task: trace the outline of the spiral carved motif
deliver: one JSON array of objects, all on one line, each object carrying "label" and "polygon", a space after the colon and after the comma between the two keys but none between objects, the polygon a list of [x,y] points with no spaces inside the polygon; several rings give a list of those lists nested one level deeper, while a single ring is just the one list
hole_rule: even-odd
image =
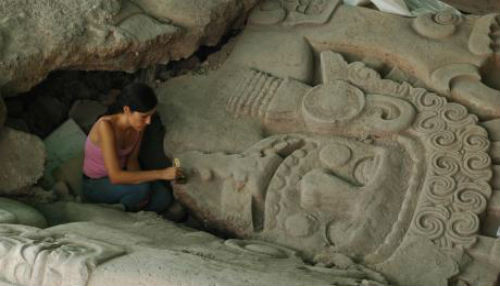
[{"label": "spiral carved motif", "polygon": [[[441,247],[470,247],[475,241],[475,237],[479,228],[479,221],[478,214],[483,212],[491,195],[491,188],[488,182],[492,177],[491,160],[487,153],[490,145],[486,131],[481,127],[477,125],[478,119],[475,115],[469,114],[466,108],[459,104],[447,102],[445,98],[421,88],[414,88],[404,83],[393,87],[372,70],[359,63],[348,65],[348,81],[359,87],[368,93],[376,93],[385,94],[407,99],[415,106],[417,113],[415,120],[409,131],[414,133],[424,144],[427,173],[420,198],[410,228],[411,232],[425,236]],[[455,15],[439,14],[434,16],[432,20],[445,25],[455,23],[461,19]]]},{"label": "spiral carved motif", "polygon": [[450,216],[449,211],[445,208],[423,207],[416,215],[414,222],[415,230],[417,233],[425,236],[432,240],[438,239],[445,233],[446,227],[446,222]]},{"label": "spiral carved motif", "polygon": [[430,141],[430,145],[438,149],[445,149],[451,151],[458,151],[462,146],[455,133],[447,130],[445,130],[440,132],[436,132],[430,135],[429,139]]},{"label": "spiral carved motif", "polygon": [[437,23],[443,25],[455,25],[459,23],[461,19],[460,16],[446,11],[443,11],[438,13],[433,16],[433,20]]},{"label": "spiral carved motif", "polygon": [[419,113],[413,125],[414,129],[418,132],[423,133],[434,132],[438,132],[443,130],[447,127],[446,126],[445,122],[441,119],[439,117],[437,113],[438,112],[429,111],[426,111]]},{"label": "spiral carved motif", "polygon": [[470,247],[474,243],[476,239],[475,235],[478,231],[480,226],[480,222],[478,216],[470,212],[460,212],[452,214],[447,227],[446,232],[450,239],[454,244],[457,244]]},{"label": "spiral carved motif", "polygon": [[430,200],[435,201],[441,202],[444,204],[449,204],[452,200],[452,195],[456,188],[456,182],[451,177],[445,176],[433,176],[428,179],[427,184],[428,192],[424,193]]},{"label": "spiral carved motif", "polygon": [[432,93],[430,93],[423,89],[415,89],[415,97],[413,101],[418,109],[422,111],[431,110],[435,110],[441,108],[446,103],[445,99]]},{"label": "spiral carved motif", "polygon": [[453,153],[443,152],[436,152],[431,155],[430,162],[431,166],[436,174],[442,176],[451,176],[455,174],[459,171],[460,167],[459,160],[457,155]]},{"label": "spiral carved motif", "polygon": [[491,195],[491,188],[487,182],[491,177],[491,159],[487,153],[490,143],[485,130],[476,125],[477,119],[474,115],[470,115],[464,107],[455,103],[446,103],[445,99],[429,93],[423,93],[419,89],[413,93],[412,101],[420,112],[413,127],[422,137],[426,138],[426,149],[431,152],[427,155],[429,177],[426,180],[423,191],[425,200],[419,202],[424,206],[416,209],[413,232],[424,235],[442,247],[470,247],[475,241],[475,236],[479,228],[479,216],[487,206],[487,201]]},{"label": "spiral carved motif", "polygon": [[463,147],[466,151],[473,152],[486,152],[489,150],[490,144],[487,133],[484,129],[474,125],[469,127],[465,129],[464,133],[462,135],[463,139]]},{"label": "spiral carved motif", "polygon": [[463,162],[463,166],[462,171],[467,175],[473,178],[483,178],[487,180],[491,179],[492,175],[492,171],[490,170],[491,164],[491,158],[486,153],[482,152],[478,152],[474,153],[468,153],[464,155]]},{"label": "spiral carved motif", "polygon": [[462,187],[454,193],[454,204],[459,208],[464,211],[468,211],[472,212],[476,214],[481,214],[486,208],[487,204],[487,200],[485,196],[478,190],[474,184],[469,184],[471,185]]},{"label": "spiral carved motif", "polygon": [[458,127],[465,126],[469,124],[474,124],[477,122],[477,118],[473,115],[469,115],[466,108],[460,104],[454,103],[448,103],[439,110],[439,112],[444,121],[452,126],[456,126]]}]

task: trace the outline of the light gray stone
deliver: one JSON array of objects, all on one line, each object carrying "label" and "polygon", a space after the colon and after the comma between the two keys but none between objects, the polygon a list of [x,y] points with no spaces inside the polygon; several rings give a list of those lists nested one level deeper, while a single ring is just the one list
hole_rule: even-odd
[{"label": "light gray stone", "polygon": [[47,227],[47,222],[44,216],[38,211],[32,207],[17,201],[10,199],[4,198],[0,198],[0,223],[20,224],[43,228]]}]

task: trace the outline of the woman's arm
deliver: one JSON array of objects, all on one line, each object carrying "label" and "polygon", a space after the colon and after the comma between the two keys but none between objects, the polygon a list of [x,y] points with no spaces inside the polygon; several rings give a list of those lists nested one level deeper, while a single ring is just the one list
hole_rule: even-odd
[{"label": "woman's arm", "polygon": [[98,129],[100,145],[106,169],[107,169],[110,181],[114,184],[137,184],[150,181],[159,180],[174,180],[178,172],[176,168],[169,168],[157,170],[143,171],[125,171],[120,168],[116,150],[116,143],[114,133],[111,124],[104,120],[99,123]]}]

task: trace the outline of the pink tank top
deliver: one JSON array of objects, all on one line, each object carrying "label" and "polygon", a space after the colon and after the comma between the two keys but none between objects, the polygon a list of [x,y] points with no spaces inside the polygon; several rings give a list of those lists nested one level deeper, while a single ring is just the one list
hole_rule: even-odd
[{"label": "pink tank top", "polygon": [[[100,147],[94,144],[91,140],[88,135],[85,142],[84,153],[83,173],[88,177],[96,179],[108,176],[108,172],[105,166],[103,155]],[[117,149],[119,164],[121,169],[125,169],[128,157],[132,152],[134,148],[137,144],[140,137],[138,133],[136,140],[129,148],[123,149]]]}]

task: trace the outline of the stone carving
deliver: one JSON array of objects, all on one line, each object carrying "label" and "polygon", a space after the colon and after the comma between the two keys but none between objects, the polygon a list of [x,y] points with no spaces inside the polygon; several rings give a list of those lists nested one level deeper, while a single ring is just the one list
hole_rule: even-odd
[{"label": "stone carving", "polygon": [[43,234],[36,228],[15,225],[3,224],[0,228],[0,248],[2,253],[0,260],[0,276],[3,280],[20,285],[39,285],[43,286],[64,285],[86,285],[94,268],[106,261],[124,253],[123,249],[104,242],[81,238],[69,235],[64,236]]},{"label": "stone carving", "polygon": [[[291,118],[291,122],[302,122],[302,126],[294,124],[290,129],[332,134],[382,135],[378,129],[387,129],[384,134],[405,131],[418,136],[424,145],[428,164],[425,168],[430,179],[423,182],[423,197],[418,204],[423,210],[416,209],[417,218],[412,224],[418,234],[428,234],[429,238],[444,247],[470,246],[479,228],[478,214],[483,212],[491,192],[488,182],[491,178],[491,160],[487,153],[489,145],[486,131],[477,125],[477,117],[468,114],[464,107],[446,100],[424,90],[381,79],[378,74],[358,63],[348,64],[332,52],[323,52],[321,56],[323,61],[324,83],[307,91],[303,97],[289,96],[292,100],[297,99],[296,106],[291,105],[291,109],[298,109],[302,106],[302,118]],[[247,164],[245,154],[263,154],[261,158],[253,159],[253,166],[266,161],[267,155],[287,154],[283,161],[278,167],[261,167],[256,169],[262,176],[271,171],[268,190],[261,185],[245,203],[252,204],[252,209],[234,219],[238,235],[247,235],[254,231],[261,231],[260,222],[254,220],[266,216],[264,230],[271,231],[280,219],[280,215],[295,217],[284,223],[289,230],[295,224],[300,225],[299,234],[310,233],[310,229],[319,229],[313,225],[317,220],[312,213],[300,218],[293,216],[291,210],[275,211],[278,205],[291,205],[296,196],[300,196],[300,206],[305,209],[329,211],[340,196],[349,201],[347,195],[339,195],[338,191],[355,194],[357,188],[379,183],[387,190],[393,182],[380,182],[381,175],[374,171],[384,169],[388,176],[399,172],[390,165],[399,166],[404,158],[381,159],[391,153],[369,146],[361,146],[339,138],[332,142],[326,139],[316,141],[296,135],[297,147],[291,147],[286,137],[270,137],[272,143],[260,143],[243,153],[244,157],[227,164],[228,155],[220,154],[215,160],[212,155],[198,154],[198,159],[180,157],[195,166],[200,166],[200,161],[206,162],[204,172],[210,172],[218,162],[228,167],[224,177],[236,180],[237,190],[242,190],[245,184],[252,186],[251,180],[238,182],[236,178],[246,176],[234,173],[239,167]],[[250,70],[251,75],[242,93],[237,92],[228,101],[229,110],[241,115],[260,116],[268,129],[272,129],[274,109],[264,109],[280,97],[290,95],[280,93],[281,86],[275,87],[275,94],[270,101],[255,100],[257,94],[267,94],[266,80],[280,82],[271,76]],[[342,179],[336,179],[307,161],[312,155]],[[340,208],[334,211],[338,217],[345,216],[348,211]],[[395,118],[400,120],[396,128],[387,128]],[[233,212],[212,217],[227,224],[224,216]],[[185,195],[197,200],[196,194],[187,189]],[[220,202],[223,209],[233,201],[224,199]],[[286,191],[288,187],[293,189],[300,180],[300,188]],[[247,106],[251,106],[260,112],[250,112]],[[338,228],[332,227],[330,233],[339,233]],[[245,220],[243,230],[237,219]],[[374,187],[371,191],[379,193],[385,192]],[[331,244],[338,245],[342,243],[328,239]],[[221,183],[230,188],[235,184]],[[468,229],[459,228],[464,224],[468,224]],[[301,158],[294,154],[300,149]],[[374,154],[370,156],[370,148],[374,148]],[[398,183],[393,188],[404,187]],[[359,195],[350,200],[360,200]],[[293,148],[286,151],[279,148]],[[334,188],[329,193],[324,190]],[[309,247],[304,244],[296,247]],[[206,208],[216,209],[214,205]],[[222,228],[233,229],[227,225]],[[362,90],[373,94],[365,94]],[[264,197],[266,206],[264,211]]]},{"label": "stone carving", "polygon": [[280,245],[262,241],[230,239],[223,240],[209,234],[173,224],[152,213],[142,213],[132,214],[88,204],[60,203],[47,204],[42,207],[42,211],[50,218],[67,222],[42,230],[27,226],[4,224],[0,225],[0,280],[19,285],[137,285],[144,282],[150,285],[194,284],[199,285],[210,283],[226,285],[247,285],[251,279],[252,284],[267,285],[324,285],[333,283],[344,285],[388,285],[386,279],[378,273],[338,255],[328,261],[337,265],[329,268],[319,264],[313,265],[305,263],[299,252]]},{"label": "stone carving", "polygon": [[340,2],[339,0],[307,0],[303,1],[299,0],[287,0],[283,1],[273,0],[265,0],[253,12],[249,19],[251,23],[267,25],[281,23],[285,26],[292,26],[302,24],[323,24],[327,22]]},{"label": "stone carving", "polygon": [[[497,78],[498,64],[493,60],[497,52],[498,14],[480,16],[460,16],[447,12],[420,15],[416,18],[397,17],[369,9],[339,5],[333,12],[329,20],[318,26],[302,26],[293,30],[297,38],[305,38],[314,51],[332,50],[344,53],[353,58],[365,58],[376,59],[392,68],[396,68],[421,81],[427,87],[462,104],[482,119],[500,118],[500,107],[499,102],[500,93]],[[261,50],[267,58],[277,58],[286,53],[289,58],[294,59],[299,54],[292,55],[291,50],[299,46],[288,40],[289,45],[269,51],[264,48],[253,47],[244,39],[249,38],[256,39],[259,32],[264,35],[264,28],[253,24],[253,29],[242,37],[240,46],[234,50],[240,50],[231,60],[233,64],[238,64],[262,71],[271,71],[275,75],[286,78],[276,65],[269,67],[267,62],[256,62],[247,54],[252,54],[255,49]],[[273,23],[273,34],[286,34],[291,32],[278,23]],[[270,43],[281,41],[279,36],[267,38]],[[288,67],[285,60],[281,65],[284,70]],[[453,69],[454,65],[463,65],[459,70]],[[313,82],[305,81],[293,75],[293,77],[307,83]],[[435,72],[441,80],[436,82]],[[260,14],[256,8],[254,14]],[[392,38],[397,35],[397,41]],[[448,82],[441,81],[449,78]],[[425,42],[425,46],[418,45]]]},{"label": "stone carving", "polygon": [[448,3],[460,10],[463,11],[474,14],[486,14],[494,12],[500,12],[500,3],[495,1],[487,0],[483,0],[472,2],[474,3],[464,0],[444,0],[444,2]]},{"label": "stone carving", "polygon": [[434,14],[431,13],[419,15],[413,22],[413,27],[417,33],[425,37],[433,39],[439,39],[448,37],[452,35],[455,31],[457,26],[462,21],[461,16],[447,11]]},{"label": "stone carving", "polygon": [[[369,263],[402,284],[424,280],[409,280],[393,269],[393,264],[412,264],[412,270],[422,275],[430,271],[427,267],[414,265],[404,253],[418,240],[429,247],[429,259],[447,260],[432,279],[447,279],[458,274],[457,263],[464,263],[459,254],[474,249],[484,238],[479,233],[480,219],[487,208],[491,195],[492,162],[489,154],[490,144],[486,130],[478,125],[478,118],[462,106],[427,90],[384,79],[375,71],[358,62],[348,63],[341,56],[330,51],[324,51],[319,54],[322,83],[311,86],[290,78],[282,78],[254,69],[235,67],[231,61],[215,75],[233,82],[215,86],[220,88],[220,96],[213,101],[224,103],[227,111],[239,121],[258,120],[266,135],[241,151],[216,153],[192,151],[182,153],[172,150],[190,172],[188,184],[174,186],[177,197],[210,228],[242,237],[259,238],[298,249],[309,256],[319,255],[330,248]],[[220,142],[239,144],[237,130],[231,130],[231,138],[221,138]],[[498,271],[494,270],[481,283],[493,283]],[[195,139],[185,135],[171,139],[191,141]],[[491,267],[499,269],[500,265],[492,262]]]},{"label": "stone carving", "polygon": [[[386,94],[392,93],[396,96],[409,99],[419,111],[413,126],[415,134],[422,137],[428,153],[429,163],[427,167],[427,174],[430,179],[425,181],[423,191],[425,198],[419,202],[421,209],[416,210],[417,217],[412,224],[418,233],[426,234],[442,247],[469,246],[475,241],[473,236],[479,229],[479,220],[477,215],[483,213],[486,207],[486,202],[491,195],[491,188],[489,182],[492,176],[491,165],[491,160],[487,152],[489,148],[488,136],[485,130],[477,125],[477,119],[474,115],[470,115],[464,107],[454,103],[450,103],[434,94],[409,87],[401,90],[402,84],[394,89],[394,85],[389,83]],[[347,80],[363,88],[377,90],[384,86],[373,86],[377,79],[372,77],[368,80],[361,81],[349,72]],[[358,73],[363,73],[362,69],[358,69]]]},{"label": "stone carving", "polygon": [[484,16],[477,20],[468,41],[468,46],[471,51],[472,52],[477,55],[489,55],[493,53],[498,52],[498,46],[494,44],[498,37],[498,32],[500,28],[498,27],[500,20],[500,16],[495,14],[491,14]]}]

